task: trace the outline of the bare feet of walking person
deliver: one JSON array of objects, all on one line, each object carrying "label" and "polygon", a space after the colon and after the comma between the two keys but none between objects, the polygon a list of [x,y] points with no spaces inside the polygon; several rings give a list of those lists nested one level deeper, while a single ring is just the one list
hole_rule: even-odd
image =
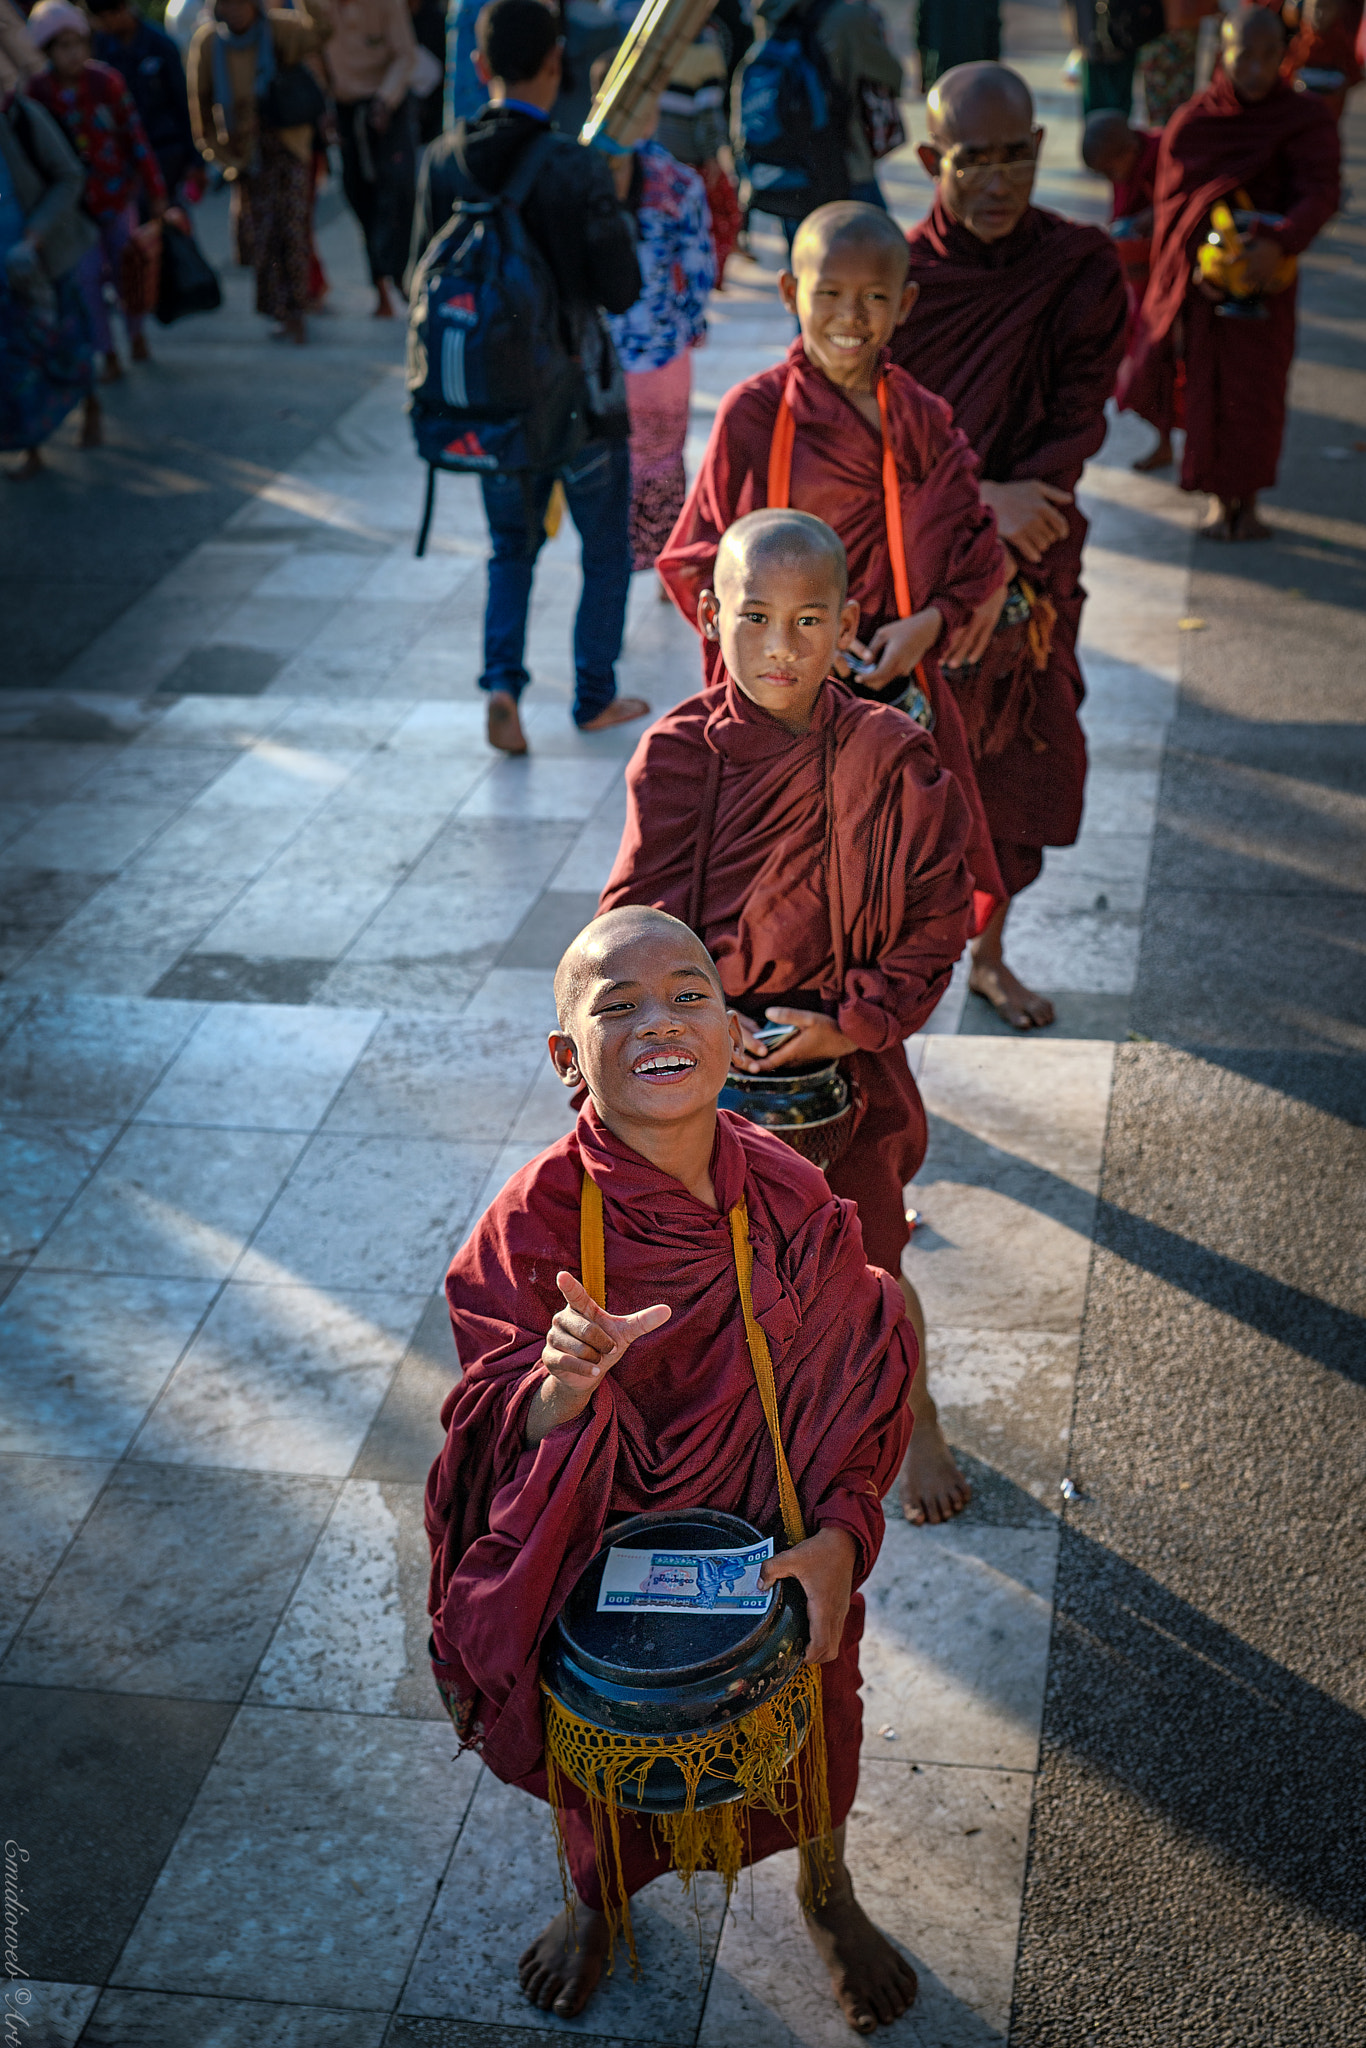
[{"label": "bare feet of walking person", "polygon": [[649,715],[651,707],[647,701],[640,698],[628,696],[614,699],[597,714],[579,726],[579,730],[586,732],[598,732]]},{"label": "bare feet of walking person", "polygon": [[1001,904],[972,946],[972,963],[969,978],[969,989],[990,1003],[1013,1029],[1024,1031],[1048,1026],[1055,1021],[1055,1010],[1048,998],[1029,989],[1004,962],[1003,937],[1009,902]]},{"label": "bare feet of walking person", "polygon": [[561,2018],[572,2018],[581,2013],[599,1982],[608,1951],[608,1924],[604,1915],[578,1902],[575,1906],[573,1927],[566,1912],[562,1910],[519,1959],[518,1970],[521,1987],[529,2001],[543,2011],[552,2011]]},{"label": "bare feet of walking person", "polygon": [[804,1916],[809,1934],[829,1973],[834,1993],[850,2029],[861,2035],[873,2034],[879,2026],[891,2025],[913,2005],[919,1984],[914,1969],[870,1920],[857,1901],[843,1855],[845,1826],[835,1832],[835,1874],[825,1901]]},{"label": "bare feet of walking person", "polygon": [[520,756],[529,752],[520,721],[517,701],[509,691],[493,691],[489,693],[487,712],[487,736],[489,745],[509,755]]}]

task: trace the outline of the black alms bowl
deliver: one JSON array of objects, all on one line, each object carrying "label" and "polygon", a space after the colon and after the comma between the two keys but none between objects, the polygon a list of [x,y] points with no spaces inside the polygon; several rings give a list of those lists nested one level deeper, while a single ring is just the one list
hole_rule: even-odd
[{"label": "black alms bowl", "polygon": [[[795,1580],[780,1580],[766,1614],[598,1614],[596,1601],[608,1548],[687,1550],[748,1547],[763,1537],[743,1519],[711,1509],[641,1514],[618,1525],[583,1572],[545,1641],[541,1672],[547,1688],[566,1709],[594,1726],[646,1739],[719,1731],[777,1693],[803,1661],[808,1638],[804,1600]],[[638,1789],[635,1779],[619,1791],[620,1803],[646,1812],[681,1811],[686,1787],[679,1769],[662,1754]],[[698,1806],[726,1803],[741,1796],[731,1778],[708,1775],[698,1792]]]},{"label": "black alms bowl", "polygon": [[779,1068],[770,1073],[742,1074],[731,1071],[719,1099],[719,1105],[781,1134],[788,1128],[808,1128],[834,1122],[849,1105],[849,1087],[837,1060]]}]

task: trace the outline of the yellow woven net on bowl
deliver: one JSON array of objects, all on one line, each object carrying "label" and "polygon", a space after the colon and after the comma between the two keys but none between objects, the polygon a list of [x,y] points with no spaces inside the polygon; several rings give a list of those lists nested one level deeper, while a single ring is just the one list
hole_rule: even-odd
[{"label": "yellow woven net on bowl", "polygon": [[[585,1794],[611,1941],[624,1937],[634,1970],[637,1958],[621,1860],[620,1829],[623,1789],[640,1794],[653,1763],[665,1760],[679,1770],[687,1793],[682,1811],[649,1816],[660,1847],[667,1850],[686,1890],[697,1871],[711,1869],[723,1876],[728,1898],[747,1854],[749,1814],[759,1807],[784,1820],[801,1852],[800,1901],[806,1908],[823,1900],[834,1868],[820,1666],[801,1665],[773,1697],[725,1727],[662,1738],[632,1736],[595,1725],[570,1712],[544,1685],[545,1757],[562,1879],[571,1911],[573,1898],[559,1816],[566,1779]],[[764,1332],[754,1316],[751,1289],[752,1255],[744,1202],[730,1210],[729,1220],[747,1342],[775,1455],[782,1520],[789,1545],[805,1540],[804,1523],[781,1438],[773,1366]],[[585,1173],[581,1199],[581,1283],[596,1302],[606,1307],[604,1230],[601,1191]],[[699,1808],[698,1795],[709,1775],[734,1781],[741,1797]]]}]

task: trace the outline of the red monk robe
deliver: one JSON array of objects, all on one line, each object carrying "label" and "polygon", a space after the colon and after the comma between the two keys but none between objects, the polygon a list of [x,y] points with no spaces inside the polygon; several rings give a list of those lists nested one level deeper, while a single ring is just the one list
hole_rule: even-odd
[{"label": "red monk robe", "polygon": [[[1122,353],[1127,312],[1121,266],[1106,232],[1031,206],[1011,234],[987,244],[950,216],[937,193],[929,214],[909,235],[910,278],[921,290],[912,314],[893,336],[892,354],[919,382],[948,400],[990,483],[1037,479],[1071,491],[1105,435],[1104,409]],[[990,652],[976,678],[965,678],[959,695],[1004,886],[1012,896],[1039,875],[1043,846],[1071,844],[1080,826],[1087,752],[1076,713],[1085,693],[1075,650],[1085,593],[1078,578],[1087,523],[1075,504],[1067,509],[1069,532],[1036,563],[1022,566],[1023,579],[1052,605],[1055,615],[1046,665],[1040,669],[1023,628],[1014,637],[1008,671]]]},{"label": "red monk robe", "polygon": [[[972,883],[965,856],[971,819],[960,785],[942,766],[929,736],[900,710],[862,700],[834,681],[823,685],[808,733],[795,737],[744,696],[728,675],[723,686],[688,700],[645,733],[627,769],[628,816],[618,857],[601,898],[599,912],[630,903],[658,906],[692,925],[715,960],[728,1001],[755,1019],[774,1004],[824,1011],[860,1049],[846,1059],[868,1104],[850,1147],[825,1175],[832,1190],[857,1202],[867,1259],[895,1275],[908,1237],[903,1190],[922,1164],[928,1139],[925,1112],[901,1042],[924,1023],[941,997],[968,936]],[[708,845],[699,850],[699,819],[705,820],[715,794],[715,815]]]},{"label": "red monk robe", "polygon": [[[433,1553],[430,1599],[437,1673],[466,1739],[500,1778],[546,1798],[538,1661],[541,1641],[611,1521],[643,1511],[711,1507],[741,1516],[782,1541],[775,1459],[745,1338],[727,1211],[743,1197],[748,1209],[754,1309],[772,1350],[782,1435],[806,1527],[846,1529],[857,1544],[856,1587],[873,1567],[883,1536],[882,1496],[896,1476],[910,1433],[907,1397],[916,1362],[915,1339],[894,1282],[868,1268],[854,1210],[831,1196],[821,1173],[763,1130],[720,1111],[711,1171],[719,1214],[611,1135],[590,1104],[571,1132],[510,1180],[451,1264],[446,1287],[463,1377],[441,1410],[448,1438],[427,1482],[426,1523]],[[579,1418],[552,1431],[534,1451],[523,1446],[529,1399],[544,1379],[540,1353],[560,1299],[555,1273],[580,1268],[580,1191],[585,1170],[603,1193],[608,1306],[623,1314],[663,1301],[673,1310],[666,1329],[631,1348]],[[833,1824],[846,1818],[856,1791],[861,1725],[857,1652],[864,1601],[854,1593],[838,1660],[822,1670]],[[581,1806],[561,1814],[575,1887],[589,1907],[604,1908],[588,1819]],[[622,1819],[622,1863],[628,1894],[668,1868],[648,1823]],[[792,1847],[792,1836],[778,1818],[759,1810],[750,1819],[748,1861]]]},{"label": "red monk robe", "polygon": [[[795,425],[788,504],[830,524],[847,550],[850,595],[860,606],[859,638],[864,642],[898,615],[885,512],[881,436],[809,358],[798,336],[784,361],[732,388],[719,407],[702,464],[657,568],[680,610],[695,626],[699,594],[710,585],[720,536],[740,517],[767,505],[769,449],[780,402],[790,407]],[[1010,574],[992,514],[982,505],[976,486],[977,463],[949,408],[885,358],[889,437],[900,481],[904,550],[913,611],[935,605],[943,616],[941,648]],[[940,759],[959,780],[974,817],[968,855],[978,897],[974,926],[979,929],[1004,895],[956,701],[931,654],[923,664]],[[704,677],[710,687],[723,675],[719,643],[702,640]]]},{"label": "red monk robe", "polygon": [[[1141,146],[1129,176],[1114,182],[1110,219],[1112,223],[1148,216],[1145,231],[1115,241],[1124,272],[1128,309],[1126,351],[1132,348],[1139,310],[1150,275],[1152,240],[1151,218],[1155,203],[1156,177],[1162,139],[1162,130],[1133,131]],[[1154,376],[1142,415],[1165,437],[1184,424],[1182,370],[1169,338],[1163,374]]]},{"label": "red monk robe", "polygon": [[1180,314],[1184,329],[1186,438],[1180,486],[1231,502],[1248,500],[1275,482],[1285,422],[1287,380],[1294,351],[1296,287],[1266,297],[1267,320],[1224,319],[1190,281],[1197,245],[1205,237],[1211,206],[1244,188],[1256,209],[1286,216],[1272,237],[1286,254],[1300,254],[1332,215],[1339,199],[1339,147],[1336,126],[1322,101],[1278,81],[1264,99],[1250,106],[1239,99],[1229,76],[1221,71],[1206,90],[1177,112],[1165,131],[1159,166],[1151,276],[1119,391],[1121,407],[1145,413],[1162,370],[1163,346]]}]

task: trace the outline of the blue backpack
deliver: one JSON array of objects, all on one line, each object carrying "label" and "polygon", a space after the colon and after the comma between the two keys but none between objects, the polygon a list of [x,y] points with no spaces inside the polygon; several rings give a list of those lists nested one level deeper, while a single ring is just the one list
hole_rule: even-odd
[{"label": "blue backpack", "polygon": [[845,148],[845,130],[848,108],[817,40],[817,30],[831,0],[817,0],[815,5],[791,11],[765,40],[751,47],[741,73],[739,124],[742,144],[741,167],[749,182],[752,208],[795,223],[821,205],[848,199],[850,189]]},{"label": "blue backpack", "polygon": [[469,190],[423,253],[413,280],[407,342],[406,386],[417,453],[428,466],[427,498],[416,553],[423,554],[431,519],[437,470],[529,476],[557,470],[576,455],[587,436],[587,393],[582,366],[566,345],[558,293],[549,265],[527,232],[519,212],[558,137],[546,132],[529,143],[506,187],[497,196],[484,193],[466,168],[463,123],[455,148],[456,165]]}]

